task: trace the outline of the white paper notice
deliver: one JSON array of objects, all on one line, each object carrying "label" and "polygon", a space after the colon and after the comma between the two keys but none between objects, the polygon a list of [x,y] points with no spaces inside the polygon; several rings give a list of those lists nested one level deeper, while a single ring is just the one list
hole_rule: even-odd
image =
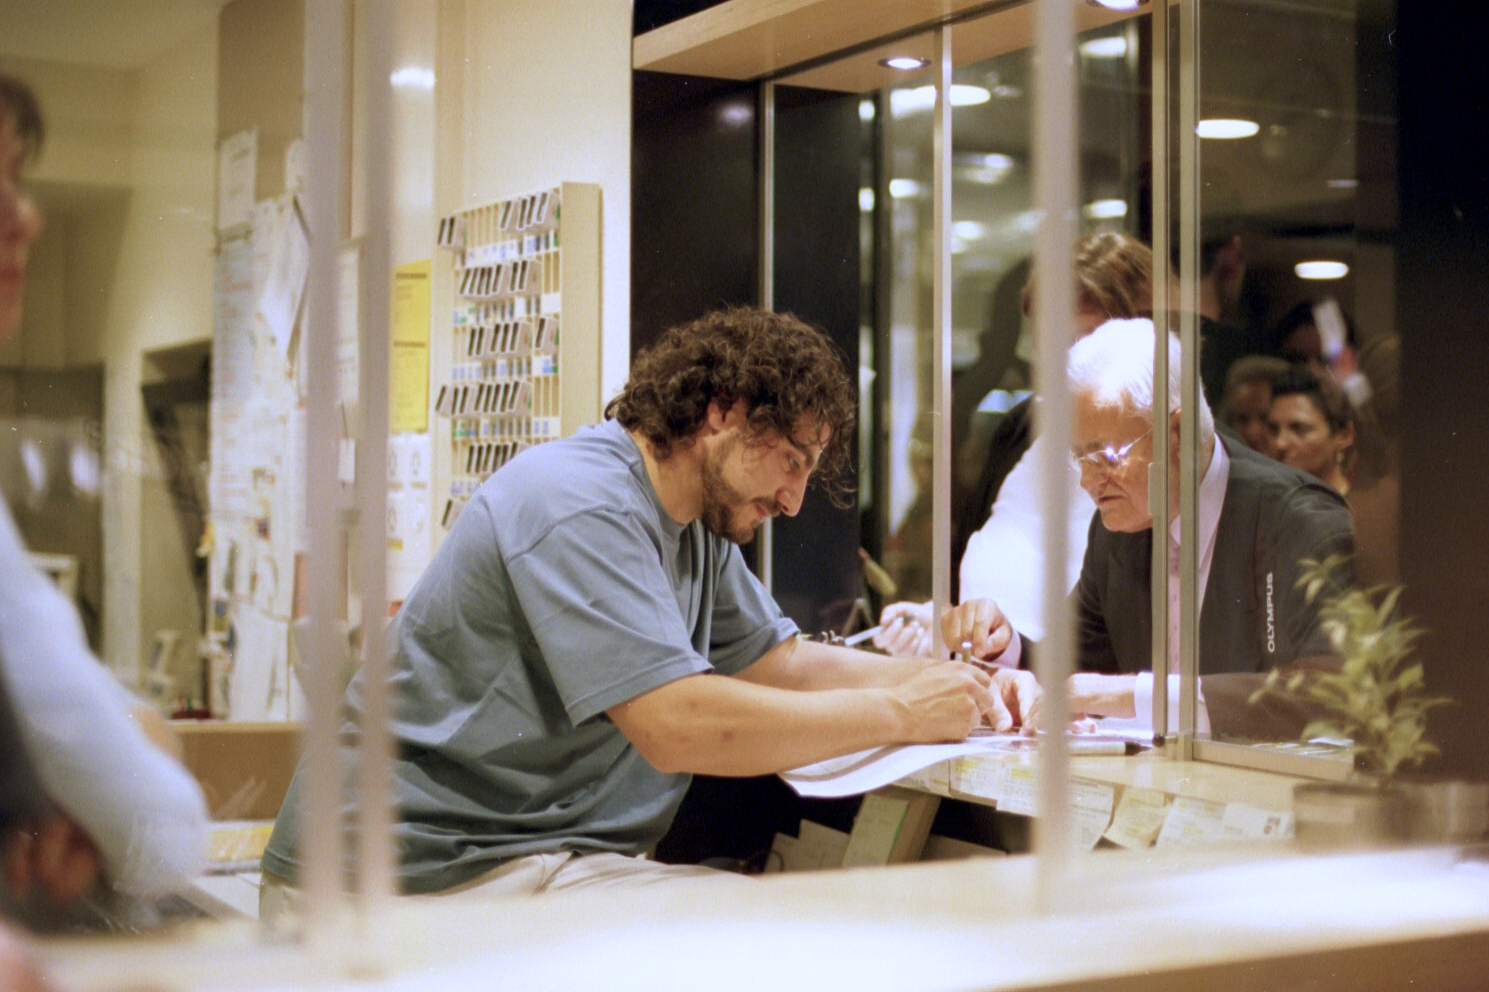
[{"label": "white paper notice", "polygon": [[953,760],[950,785],[955,792],[998,803],[1001,799],[1005,780],[1007,759],[970,755]]},{"label": "white paper notice", "polygon": [[1221,839],[1264,839],[1283,840],[1293,837],[1293,813],[1264,810],[1238,803],[1227,804],[1221,821],[1220,834]]},{"label": "white paper notice", "polygon": [[265,285],[259,301],[258,316],[266,325],[276,343],[279,352],[287,356],[305,289],[309,263],[309,238],[297,208],[292,203],[268,246],[269,254]]},{"label": "white paper notice", "polygon": [[1035,778],[1035,770],[1032,764],[1010,764],[1006,767],[1002,787],[1002,793],[998,801],[999,810],[1030,816],[1037,814],[1037,790]]},{"label": "white paper notice", "polygon": [[220,142],[218,157],[218,230],[225,230],[249,223],[253,213],[257,157],[257,129],[249,129],[235,134]]},{"label": "white paper notice", "polygon": [[808,797],[837,797],[861,794],[898,781],[933,764],[990,749],[986,739],[973,739],[959,744],[890,746],[859,752],[781,773],[781,778],[800,795]]},{"label": "white paper notice", "polygon": [[1156,841],[1157,846],[1185,845],[1211,842],[1219,836],[1225,809],[1225,804],[1189,797],[1176,797]]},{"label": "white paper notice", "polygon": [[1093,849],[1106,830],[1112,818],[1115,790],[1111,785],[1078,779],[1070,781],[1069,800],[1076,831],[1077,843],[1085,850]]},{"label": "white paper notice", "polygon": [[1136,787],[1127,787],[1118,803],[1111,825],[1103,836],[1120,846],[1136,849],[1146,848],[1155,841],[1167,815],[1167,796],[1161,791]]}]

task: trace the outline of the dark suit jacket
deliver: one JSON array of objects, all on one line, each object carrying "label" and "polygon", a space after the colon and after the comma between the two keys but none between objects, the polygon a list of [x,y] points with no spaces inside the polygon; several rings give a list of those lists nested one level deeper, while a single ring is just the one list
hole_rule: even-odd
[{"label": "dark suit jacket", "polygon": [[[1338,494],[1317,479],[1252,452],[1241,443],[1219,436],[1230,460],[1227,486],[1217,528],[1216,542],[1200,620],[1200,675],[1254,674],[1301,659],[1331,654],[1316,614],[1297,587],[1302,561],[1354,550],[1348,507]],[[1092,521],[1082,572],[1077,588],[1078,659],[1081,669],[1109,673],[1135,673],[1151,669],[1151,529],[1134,535],[1108,532],[1097,514]],[[1228,713],[1230,695],[1220,679],[1213,690],[1207,678],[1205,692],[1214,731],[1269,736],[1284,729],[1252,727],[1244,708]],[[1254,678],[1243,681],[1246,695],[1258,682]]]}]

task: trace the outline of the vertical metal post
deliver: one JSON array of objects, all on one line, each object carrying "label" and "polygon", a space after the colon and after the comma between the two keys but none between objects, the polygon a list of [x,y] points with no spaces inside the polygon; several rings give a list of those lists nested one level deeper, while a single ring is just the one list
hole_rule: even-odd
[{"label": "vertical metal post", "polygon": [[[760,86],[759,123],[760,144],[758,184],[760,193],[759,200],[759,306],[766,310],[774,310],[774,278],[775,124],[775,82],[767,81]],[[758,547],[759,578],[767,591],[773,592],[773,519],[765,519],[757,535]]]},{"label": "vertical metal post", "polygon": [[[1157,342],[1165,342],[1170,331],[1171,270],[1169,262],[1171,254],[1170,186],[1171,106],[1169,67],[1169,42],[1172,20],[1170,3],[1156,3],[1151,16],[1152,68],[1151,105],[1152,182],[1151,187],[1154,322]],[[1152,645],[1151,661],[1154,684],[1152,699],[1152,725],[1157,735],[1167,734],[1169,701],[1167,690],[1169,610],[1166,539],[1170,524],[1168,499],[1154,500],[1152,494],[1169,492],[1169,459],[1155,457],[1150,465],[1149,488],[1154,539],[1150,586]],[[1154,411],[1168,409],[1168,350],[1155,344],[1154,367]],[[1167,448],[1158,444],[1155,432],[1154,452]]]},{"label": "vertical metal post", "polygon": [[[1034,251],[1040,273],[1035,288],[1035,320],[1038,344],[1036,390],[1042,401],[1039,412],[1040,460],[1036,466],[1044,515],[1044,636],[1036,662],[1036,673],[1044,691],[1048,727],[1064,728],[1068,722],[1067,680],[1073,669],[1074,638],[1066,585],[1068,456],[1072,434],[1071,400],[1066,376],[1067,354],[1074,320],[1075,283],[1073,266],[1078,192],[1078,98],[1075,73],[1075,17],[1072,3],[1039,3],[1036,22],[1033,158],[1036,206],[1041,218]],[[1058,732],[1039,751],[1038,818],[1035,823],[1035,848],[1038,855],[1037,902],[1042,911],[1051,912],[1071,868],[1074,849],[1068,802],[1068,753]]]},{"label": "vertical metal post", "polygon": [[342,141],[343,112],[348,103],[345,67],[347,10],[343,1],[327,0],[305,4],[305,101],[306,180],[303,207],[311,244],[304,326],[306,373],[306,462],[307,594],[308,616],[300,668],[308,711],[303,734],[307,791],[303,832],[298,842],[303,853],[307,940],[324,948],[329,943],[340,908],[341,884],[339,807],[341,788],[336,748],[338,652],[332,627],[336,601],[340,492],[337,476],[337,261],[342,229],[340,210],[345,172]]},{"label": "vertical metal post", "polygon": [[1199,140],[1197,135],[1199,83],[1199,5],[1197,0],[1180,0],[1179,93],[1180,205],[1180,281],[1183,299],[1180,311],[1181,374],[1180,497],[1180,700],[1178,758],[1192,758],[1197,711],[1198,645],[1198,481],[1206,466],[1199,465],[1198,406],[1200,400],[1198,368],[1199,226]]},{"label": "vertical metal post", "polygon": [[[952,62],[950,29],[944,25],[936,29],[935,102],[933,125],[933,366],[932,370],[933,456],[932,581],[933,617],[938,618],[949,605],[951,524],[950,511],[951,477],[950,465],[951,355],[952,336],[950,235],[952,212],[952,106]],[[934,656],[945,657],[945,648],[939,622],[932,622]]]},{"label": "vertical metal post", "polygon": [[393,892],[390,665],[386,649],[385,625],[387,620],[386,569],[387,446],[389,434],[389,390],[392,158],[393,127],[391,89],[395,11],[391,4],[364,1],[358,13],[363,45],[359,61],[365,99],[366,158],[363,173],[367,223],[363,241],[364,264],[359,303],[362,322],[359,341],[360,401],[356,473],[360,514],[358,571],[362,604],[364,711],[362,716],[358,838],[359,904],[365,929]]}]

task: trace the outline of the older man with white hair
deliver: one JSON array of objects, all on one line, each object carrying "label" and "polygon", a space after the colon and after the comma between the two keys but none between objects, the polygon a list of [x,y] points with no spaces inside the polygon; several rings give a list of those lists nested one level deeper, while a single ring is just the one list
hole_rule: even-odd
[{"label": "older man with white hair", "polygon": [[[1081,485],[1097,505],[1074,603],[1077,612],[1079,673],[1069,681],[1072,713],[1139,720],[1151,713],[1151,603],[1152,518],[1149,496],[1149,466],[1166,447],[1170,468],[1168,560],[1171,629],[1170,673],[1178,668],[1180,345],[1169,335],[1169,411],[1166,420],[1155,422],[1153,377],[1154,327],[1148,319],[1109,321],[1071,348],[1067,373],[1074,405],[1072,456],[1081,470]],[[1308,665],[1332,654],[1315,611],[1296,584],[1305,560],[1353,552],[1349,510],[1335,492],[1313,478],[1251,452],[1244,444],[1216,434],[1212,413],[1201,396],[1197,413],[1202,471],[1198,500],[1200,619],[1201,729],[1253,737],[1272,737],[1295,732],[1298,713],[1249,707],[1246,701],[1260,674],[1280,665]],[[971,643],[974,656],[1008,665],[1020,662],[1025,646],[992,600],[974,600],[947,612],[942,621],[947,644]]]}]

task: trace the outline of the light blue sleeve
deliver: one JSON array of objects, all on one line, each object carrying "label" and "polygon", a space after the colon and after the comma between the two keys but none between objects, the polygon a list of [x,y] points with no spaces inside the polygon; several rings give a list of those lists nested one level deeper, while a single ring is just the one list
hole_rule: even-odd
[{"label": "light blue sleeve", "polygon": [[731,675],[738,674],[784,640],[799,634],[799,629],[793,621],[783,616],[778,606],[755,575],[746,566],[741,549],[731,542],[720,542],[725,549],[716,582],[709,652],[709,660],[720,672]]},{"label": "light blue sleeve", "polygon": [[662,568],[654,541],[632,515],[598,507],[541,535],[505,560],[512,587],[570,720],[576,725],[608,709],[682,677],[709,671],[711,666],[694,648],[677,603],[677,597]]},{"label": "light blue sleeve", "polygon": [[109,884],[130,895],[159,895],[182,888],[205,866],[208,819],[202,791],[184,767],[152,745],[130,715],[132,698],[88,649],[79,620],[73,607],[31,563],[6,506],[0,500],[0,666],[23,739],[39,779],[50,800],[88,834],[99,850]]}]

